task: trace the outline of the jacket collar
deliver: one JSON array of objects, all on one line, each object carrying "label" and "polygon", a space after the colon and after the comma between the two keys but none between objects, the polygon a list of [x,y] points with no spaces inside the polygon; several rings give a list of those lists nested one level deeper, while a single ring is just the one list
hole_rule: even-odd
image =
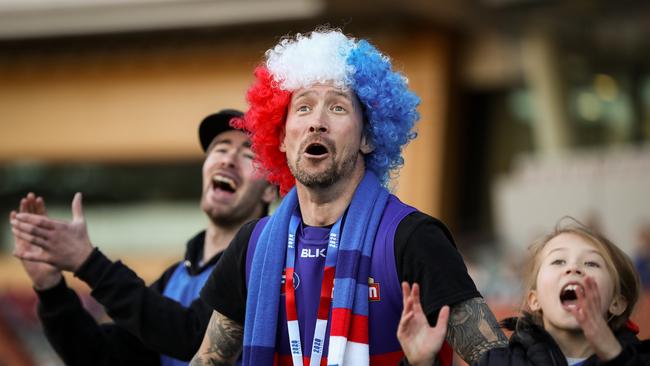
[{"label": "jacket collar", "polygon": [[184,261],[184,265],[191,275],[196,275],[213,266],[218,260],[223,252],[219,252],[212,257],[207,263],[201,263],[201,261],[203,254],[205,239],[205,229],[197,234],[187,242]]},{"label": "jacket collar", "polygon": [[[544,328],[535,322],[530,314],[524,313],[523,317],[514,317],[505,319],[501,323],[502,327],[506,329],[514,332],[510,339],[510,347],[515,347],[520,346],[526,350],[527,357],[535,365],[543,365],[566,366],[566,358],[553,338]],[[632,329],[625,327],[615,332],[614,334],[624,348],[627,344],[633,344],[639,342]],[[592,361],[593,355],[588,361]],[[589,362],[586,364],[590,365],[593,363]]]}]

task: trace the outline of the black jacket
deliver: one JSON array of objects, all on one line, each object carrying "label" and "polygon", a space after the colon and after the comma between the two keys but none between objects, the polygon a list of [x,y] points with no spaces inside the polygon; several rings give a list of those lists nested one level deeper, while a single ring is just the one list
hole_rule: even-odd
[{"label": "black jacket", "polygon": [[[90,286],[92,296],[103,306],[115,323],[99,325],[83,307],[77,294],[62,281],[54,288],[37,292],[40,301],[38,311],[46,336],[53,347],[67,365],[160,365],[160,352],[179,359],[190,360],[200,345],[212,312],[211,308],[199,298],[193,301],[189,308],[161,295],[179,262],[169,267],[149,288],[137,274],[119,261],[112,262],[96,248],[87,260],[75,274]],[[205,233],[201,232],[188,241],[184,263],[188,267],[190,274],[197,274],[212,267],[221,256],[220,252],[203,266],[197,266],[202,255]]]},{"label": "black jacket", "polygon": [[[528,316],[520,318],[510,318],[503,322],[504,327],[513,331],[508,347],[493,349],[487,352],[476,365],[480,366],[494,366],[498,365],[511,366],[567,366],[566,359],[556,342],[543,328],[536,325]],[[595,355],[586,360],[584,366],[606,365],[611,366],[627,366],[650,365],[650,341],[641,341],[627,328],[615,333],[617,338],[623,347],[621,354],[608,362],[600,362]]]}]

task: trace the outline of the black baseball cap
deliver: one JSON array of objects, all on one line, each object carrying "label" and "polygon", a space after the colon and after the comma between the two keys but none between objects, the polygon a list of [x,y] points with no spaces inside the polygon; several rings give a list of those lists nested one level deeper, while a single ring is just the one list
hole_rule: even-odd
[{"label": "black baseball cap", "polygon": [[230,124],[231,119],[237,117],[243,117],[243,112],[233,109],[225,109],[216,113],[209,115],[203,119],[199,127],[199,137],[202,148],[206,152],[212,141],[217,135],[228,130],[232,130],[234,129]]}]

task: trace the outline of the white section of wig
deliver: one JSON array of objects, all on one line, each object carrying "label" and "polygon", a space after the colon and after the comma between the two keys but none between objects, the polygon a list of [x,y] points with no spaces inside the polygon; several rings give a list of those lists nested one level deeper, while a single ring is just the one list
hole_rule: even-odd
[{"label": "white section of wig", "polygon": [[307,35],[298,34],[293,38],[283,39],[273,48],[266,52],[266,66],[282,89],[292,91],[320,83],[332,83],[335,87],[345,88],[351,84],[351,76],[354,71],[354,67],[347,64],[347,58],[350,52],[356,45],[355,40],[349,38],[339,31],[330,30],[326,31],[315,31]]}]

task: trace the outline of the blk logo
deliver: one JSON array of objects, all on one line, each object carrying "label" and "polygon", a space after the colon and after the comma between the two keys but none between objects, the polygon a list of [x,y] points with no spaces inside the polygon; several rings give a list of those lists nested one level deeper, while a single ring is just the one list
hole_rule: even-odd
[{"label": "blk logo", "polygon": [[301,251],[301,258],[318,258],[316,257],[326,258],[326,248],[318,249],[303,248]]}]

